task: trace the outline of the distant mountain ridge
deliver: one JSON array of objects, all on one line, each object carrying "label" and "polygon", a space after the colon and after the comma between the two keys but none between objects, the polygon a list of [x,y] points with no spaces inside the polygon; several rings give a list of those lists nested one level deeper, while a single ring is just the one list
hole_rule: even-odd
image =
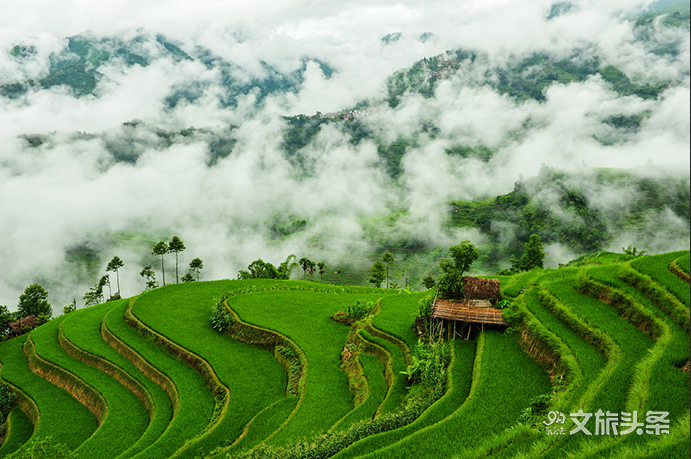
[{"label": "distant mountain ridge", "polygon": [[[261,72],[252,72],[234,63],[225,61],[207,49],[196,47],[188,54],[177,44],[163,36],[141,33],[132,38],[126,39],[115,37],[99,38],[87,33],[67,38],[67,45],[60,53],[52,53],[49,57],[49,69],[47,74],[36,80],[32,79],[10,82],[0,85],[0,96],[15,99],[33,91],[59,86],[68,87],[75,97],[93,95],[103,74],[98,70],[110,63],[128,68],[138,65],[145,68],[156,60],[168,58],[177,61],[197,61],[209,69],[216,68],[219,73],[220,83],[225,91],[220,97],[221,106],[236,106],[239,96],[256,89],[258,101],[262,101],[270,94],[281,92],[297,92],[304,78],[307,63],[311,61],[319,65],[326,78],[330,78],[334,71],[329,65],[317,59],[304,57],[299,68],[289,73],[283,73],[264,61],[260,62]],[[210,84],[203,81],[189,81],[175,88],[166,100],[167,106],[171,108],[181,101],[195,101]],[[18,44],[8,52],[18,63],[35,56],[35,47]]]}]

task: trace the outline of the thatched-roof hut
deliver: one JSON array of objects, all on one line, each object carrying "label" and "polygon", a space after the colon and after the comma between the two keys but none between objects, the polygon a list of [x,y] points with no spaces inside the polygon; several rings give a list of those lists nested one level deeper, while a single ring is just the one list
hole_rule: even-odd
[{"label": "thatched-roof hut", "polygon": [[11,331],[12,336],[18,336],[24,333],[24,329],[28,328],[32,329],[36,327],[37,322],[37,318],[34,314],[21,319],[17,321],[11,322],[8,325],[12,332]]},{"label": "thatched-roof hut", "polygon": [[443,299],[437,299],[434,304],[432,317],[436,319],[450,320],[471,323],[497,325],[507,326],[508,324],[502,315],[502,310],[491,307],[476,307],[471,301],[451,301]]},{"label": "thatched-roof hut", "polygon": [[496,302],[501,299],[500,282],[498,279],[489,279],[466,276],[462,278],[463,286],[463,291],[466,298],[472,300],[491,300]]}]

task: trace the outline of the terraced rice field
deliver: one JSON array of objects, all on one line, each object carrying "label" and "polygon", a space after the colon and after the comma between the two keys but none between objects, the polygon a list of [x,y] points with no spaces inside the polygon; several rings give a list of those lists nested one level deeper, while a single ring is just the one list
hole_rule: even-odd
[{"label": "terraced rice field", "polygon": [[689,283],[683,281],[669,271],[669,267],[672,262],[679,258],[684,259],[683,255],[689,252],[681,251],[641,258],[631,262],[631,266],[636,270],[644,274],[649,276],[678,298],[689,309],[691,299],[688,294],[689,290]]},{"label": "terraced rice field", "polygon": [[[301,281],[217,281],[165,286],[134,298],[92,306],[53,320],[20,337],[0,343],[0,378],[17,392],[19,401],[6,422],[0,458],[23,453],[33,441],[49,437],[67,446],[75,458],[137,459],[256,457],[412,458],[639,457],[689,457],[689,285],[673,269],[688,273],[689,251],[635,258],[602,252],[584,267],[534,271],[501,278],[503,292],[516,303],[507,313],[513,317],[510,331],[490,329],[451,341],[451,362],[444,376],[445,388],[418,412],[408,406],[409,384],[404,374],[418,339],[413,323],[425,293],[401,294],[379,289],[335,286]],[[637,411],[644,423],[647,410],[668,412],[669,434],[589,435],[567,433],[575,426],[569,414],[581,409],[591,413],[599,409],[616,413]],[[357,300],[378,302],[373,314],[353,327],[329,318]],[[223,334],[211,328],[209,312],[221,297],[239,322]],[[340,365],[345,346],[357,342],[356,361],[362,375],[346,374]],[[548,412],[565,412],[566,435],[547,435]],[[537,412],[537,397],[549,394],[546,410]]]}]

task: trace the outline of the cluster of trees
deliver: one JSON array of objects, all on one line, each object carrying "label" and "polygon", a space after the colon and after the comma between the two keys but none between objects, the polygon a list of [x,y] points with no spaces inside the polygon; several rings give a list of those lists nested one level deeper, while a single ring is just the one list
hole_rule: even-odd
[{"label": "cluster of trees", "polygon": [[304,275],[304,279],[307,280],[306,275],[309,272],[313,279],[314,272],[318,272],[323,280],[323,275],[326,271],[326,265],[324,261],[316,262],[306,257],[301,258],[298,262],[296,255],[291,254],[277,267],[269,262],[258,259],[254,261],[248,266],[247,270],[240,270],[238,274],[238,279],[272,279],[289,280],[291,276],[292,270],[299,267],[303,269]]},{"label": "cluster of trees", "polygon": [[20,296],[17,311],[11,313],[6,305],[0,305],[0,340],[7,339],[11,332],[9,324],[22,318],[32,315],[37,316],[37,326],[45,323],[52,318],[52,309],[47,300],[48,292],[37,282],[26,287],[24,291]]},{"label": "cluster of trees", "polygon": [[302,257],[298,263],[303,270],[305,281],[306,279],[306,275],[308,271],[313,278],[314,273],[318,270],[321,279],[323,280],[323,275],[325,272],[325,262],[322,261],[318,262],[313,261],[306,257]]},{"label": "cluster of trees", "polygon": [[176,283],[179,283],[178,274],[178,267],[179,265],[178,254],[186,249],[183,241],[177,236],[173,236],[170,242],[167,243],[161,239],[152,249],[152,254],[161,256],[162,278],[164,287],[166,285],[165,276],[164,256],[169,253],[175,253],[176,261]]},{"label": "cluster of trees", "polygon": [[[186,283],[195,281],[195,277],[189,272],[179,279],[179,258],[178,254],[186,249],[184,242],[177,236],[173,236],[171,240],[167,243],[162,240],[155,244],[152,250],[152,254],[161,257],[162,280],[164,286],[166,285],[165,274],[165,263],[164,258],[166,254],[175,253],[176,263],[175,271],[177,284],[181,280]],[[146,291],[159,287],[156,280],[155,273],[151,266],[147,266],[140,272],[140,276],[146,279]],[[199,258],[194,258],[189,264],[189,271],[196,273],[196,280],[199,281],[200,275],[200,271],[204,268],[203,261]]]},{"label": "cluster of trees", "polygon": [[[438,264],[442,273],[437,282],[430,274],[421,280],[427,290],[438,286],[438,291],[442,297],[452,299],[461,299],[463,295],[463,286],[462,279],[471,266],[480,256],[479,251],[470,241],[462,241],[460,244],[449,248],[449,257]],[[525,244],[523,254],[520,259],[511,258],[512,267],[498,272],[497,275],[508,275],[537,268],[543,268],[545,255],[540,237],[533,233],[529,238],[529,242]]]},{"label": "cluster of trees", "polygon": [[[479,257],[479,251],[470,241],[462,241],[459,245],[451,246],[449,250],[449,257],[438,264],[442,273],[437,282],[429,273],[422,281],[423,285],[428,289],[438,286],[440,296],[450,299],[463,299],[463,284],[462,279],[472,265]],[[512,267],[498,272],[499,275],[507,275],[522,271],[526,271],[536,268],[543,268],[545,255],[539,235],[533,234],[525,245],[523,254],[520,259],[511,259]]]},{"label": "cluster of trees", "polygon": [[[108,285],[109,293],[108,301],[116,300],[121,298],[119,278],[119,269],[124,266],[124,262],[116,255],[106,266],[106,272],[115,272],[117,276],[117,291],[113,296],[110,279],[110,275],[108,274],[103,275],[99,280],[83,297],[86,306],[98,304],[104,301],[104,287]],[[66,313],[71,311],[64,310]]]},{"label": "cluster of trees", "polygon": [[[178,254],[186,249],[184,242],[178,236],[174,236],[169,242],[161,241],[155,244],[151,254],[161,256],[161,262],[163,285],[166,285],[164,255],[175,252],[176,262],[175,272],[176,276],[176,283],[183,282],[189,282],[198,281],[200,276],[200,272],[203,268],[203,261],[199,258],[195,258],[190,262],[189,267],[190,272],[179,278],[179,259]],[[119,269],[124,266],[124,262],[116,255],[106,266],[106,272],[115,272],[117,277],[117,292],[113,295],[111,287],[111,283],[109,274],[105,274],[84,296],[85,306],[97,304],[105,301],[104,289],[107,285],[109,292],[108,301],[116,300],[121,298],[119,278]],[[159,285],[156,279],[156,275],[151,266],[145,266],[139,274],[146,280],[145,289],[147,291],[158,287]],[[63,312],[67,313],[77,308],[75,304],[71,306],[66,306]],[[192,272],[196,274],[196,280],[192,273]]]},{"label": "cluster of trees", "polygon": [[[34,314],[37,318],[37,326],[45,323],[52,318],[52,309],[47,300],[48,292],[37,282],[26,287],[23,294],[19,297],[18,310],[14,312],[10,312],[6,305],[0,305],[0,340],[7,339],[10,333],[9,323]],[[119,278],[119,269],[123,268],[125,264],[120,257],[114,256],[108,263],[105,269],[106,273],[99,280],[83,297],[86,306],[94,305],[105,301],[104,288],[108,287],[108,301],[116,300],[121,298],[121,294]],[[154,246],[153,254],[162,256],[162,271],[164,272],[163,256],[168,253],[176,253],[176,282],[178,282],[178,253],[186,250],[183,242],[178,236],[174,236],[169,243],[161,241]],[[194,258],[189,265],[190,271],[196,273],[196,279],[189,272],[179,280],[185,282],[192,282],[200,279],[200,272],[203,268],[203,261],[199,258]],[[150,266],[146,266],[139,274],[146,279],[146,291],[158,287],[154,271]],[[63,309],[63,314],[67,314],[77,309],[76,300],[72,304],[66,305]],[[116,281],[117,291],[113,293],[109,273],[116,273]]]},{"label": "cluster of trees", "polygon": [[269,262],[265,262],[261,259],[258,259],[249,264],[247,270],[240,270],[238,274],[238,279],[281,279],[286,280],[290,279],[291,271],[298,266],[295,254],[290,254],[283,263],[280,264],[278,268]]}]

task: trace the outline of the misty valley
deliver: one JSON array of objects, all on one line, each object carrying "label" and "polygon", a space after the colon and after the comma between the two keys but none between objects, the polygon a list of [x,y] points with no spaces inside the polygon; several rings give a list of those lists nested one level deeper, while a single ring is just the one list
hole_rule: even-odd
[{"label": "misty valley", "polygon": [[0,459],[317,458],[689,458],[691,173],[689,4],[668,0],[607,2],[447,2],[431,5],[308,5],[295,1],[272,9],[207,2],[150,15],[157,2],[128,9],[107,1],[114,20],[69,0],[58,21],[18,13],[29,6],[15,5],[0,22],[0,295]]}]

